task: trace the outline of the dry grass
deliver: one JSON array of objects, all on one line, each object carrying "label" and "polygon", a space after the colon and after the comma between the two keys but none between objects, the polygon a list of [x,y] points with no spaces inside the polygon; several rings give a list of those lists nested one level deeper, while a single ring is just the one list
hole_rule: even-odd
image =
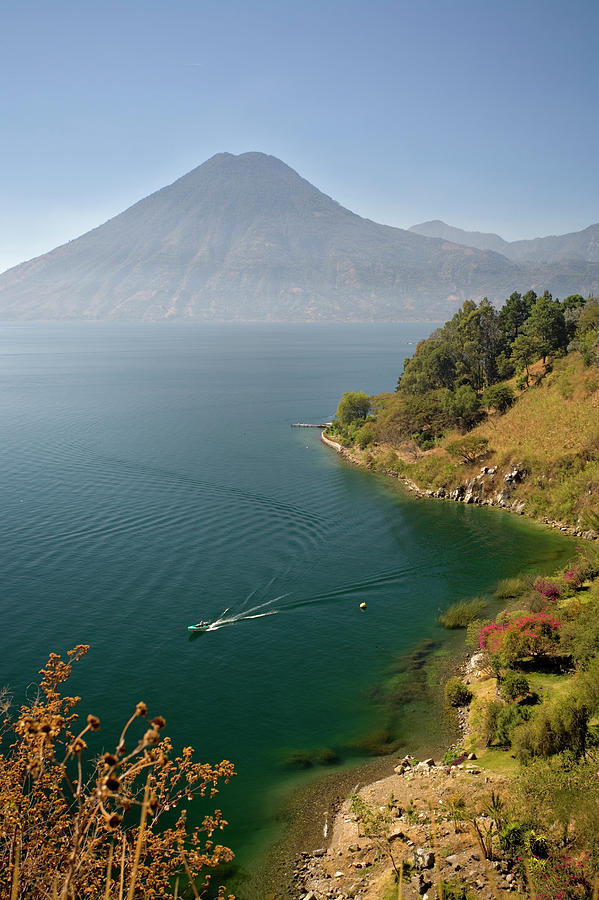
[{"label": "dry grass", "polygon": [[487,437],[491,447],[500,449],[500,454],[514,459],[533,458],[546,465],[560,459],[566,454],[576,454],[593,445],[596,451],[596,442],[599,435],[599,372],[595,369],[584,368],[578,354],[571,354],[566,358],[556,361],[553,370],[544,376],[538,385],[530,387],[521,393],[516,404],[505,414],[492,416],[472,433]]},{"label": "dry grass", "polygon": [[546,371],[539,362],[533,368],[531,386],[521,392],[512,408],[502,415],[494,414],[470,432],[468,436],[488,438],[490,450],[474,465],[456,465],[443,448],[461,436],[456,431],[446,434],[441,447],[422,453],[408,453],[401,448],[371,451],[371,466],[389,468],[423,488],[451,490],[473,478],[479,472],[481,464],[498,467],[499,473],[490,489],[492,493],[503,489],[503,474],[514,466],[525,467],[527,474],[523,482],[512,486],[511,499],[523,500],[528,514],[537,518],[545,517],[584,528],[585,515],[599,507],[599,370],[583,366],[578,352],[556,361],[552,370]]},{"label": "dry grass", "polygon": [[[186,807],[195,795],[214,797],[220,780],[227,781],[235,774],[231,763],[224,761],[215,766],[194,762],[192,747],[173,758],[171,742],[160,734],[166,722],[160,715],[148,722],[146,704],[139,702],[111,752],[92,757],[87,745],[93,732],[100,730],[100,719],[90,714],[82,728],[75,710],[80,698],[62,695],[62,687],[71,675],[72,665],[88,652],[85,644],[69,652],[67,661],[52,653],[41,673],[38,695],[31,704],[22,706],[14,722],[5,706],[1,734],[4,750],[0,755],[0,900],[34,898],[53,900],[162,898],[172,896],[172,883],[182,877],[197,898],[211,880],[207,871],[234,857],[231,851],[212,840],[212,834],[227,825],[219,809],[204,817],[202,825],[186,832]],[[167,826],[163,820],[168,813],[175,824]],[[224,898],[226,889],[220,888],[217,897]]]}]

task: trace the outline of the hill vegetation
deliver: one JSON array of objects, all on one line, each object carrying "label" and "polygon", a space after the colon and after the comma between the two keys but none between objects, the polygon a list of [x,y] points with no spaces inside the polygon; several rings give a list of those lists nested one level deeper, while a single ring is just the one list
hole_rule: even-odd
[{"label": "hill vegetation", "polygon": [[[493,503],[562,522],[591,538],[599,536],[599,299],[572,295],[560,302],[547,293],[540,297],[513,293],[498,312],[486,301],[465,303],[452,319],[421,343],[405,365],[395,392],[375,397],[345,394],[330,432],[353,461],[415,482],[424,493],[470,502]],[[516,889],[520,895],[551,900],[597,897],[599,892],[599,554],[595,543],[582,540],[566,567],[538,578],[525,575],[500,582],[493,596],[460,598],[438,616],[445,628],[463,628],[470,658],[444,685],[448,710],[461,708],[462,738],[443,758],[448,776],[470,758],[469,771],[489,770],[507,779],[500,792],[490,791],[483,806],[473,792],[456,791],[447,799],[448,777],[441,807],[458,830],[470,830],[477,838],[490,882],[502,871],[504,887],[491,896]],[[438,873],[437,888],[444,896],[477,897],[483,882],[462,872],[445,882]],[[429,841],[435,847],[435,828],[431,825]],[[501,611],[486,619],[492,606]],[[437,831],[445,817],[437,814]]]},{"label": "hill vegetation", "polygon": [[366,414],[352,415],[351,395],[345,395],[340,405],[340,414],[329,430],[329,435],[350,449],[357,461],[415,482],[422,490],[462,500],[513,507],[537,518],[547,517],[583,530],[586,516],[599,506],[599,299],[571,295],[561,302],[546,292],[539,298],[531,291],[524,295],[514,292],[498,312],[488,301],[466,302],[450,321],[419,344],[413,357],[407,359],[395,392],[371,398]]}]

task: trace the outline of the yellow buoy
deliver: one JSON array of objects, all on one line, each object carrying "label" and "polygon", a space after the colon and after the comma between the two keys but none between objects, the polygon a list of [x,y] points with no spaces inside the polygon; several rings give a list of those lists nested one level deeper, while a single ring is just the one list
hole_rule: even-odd
[{"label": "yellow buoy", "polygon": [[365,610],[366,608],[366,604],[367,603],[364,602],[360,603],[360,608],[361,610]]}]

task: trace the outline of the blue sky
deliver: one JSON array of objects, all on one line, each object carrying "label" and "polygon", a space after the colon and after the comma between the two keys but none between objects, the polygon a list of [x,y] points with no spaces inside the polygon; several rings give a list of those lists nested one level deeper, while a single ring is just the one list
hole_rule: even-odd
[{"label": "blue sky", "polygon": [[239,153],[255,149],[280,157],[323,191],[365,217],[402,227],[436,217],[462,227],[496,231],[509,239],[572,231],[599,221],[599,54],[599,3],[595,0],[392,0],[219,0],[2,0],[0,40],[0,270],[45,251],[97,225],[221,151]]}]

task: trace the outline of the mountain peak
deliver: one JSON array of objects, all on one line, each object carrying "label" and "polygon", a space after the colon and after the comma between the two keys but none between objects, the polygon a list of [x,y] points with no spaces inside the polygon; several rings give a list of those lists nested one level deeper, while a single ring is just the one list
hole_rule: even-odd
[{"label": "mountain peak", "polygon": [[[530,275],[501,255],[477,250],[366,220],[339,205],[278,158],[256,151],[239,154],[219,153],[168,186],[143,199],[109,221],[65,245],[0,275],[0,317],[7,319],[162,319],[300,321],[440,320],[450,315],[464,298],[505,297],[513,290],[531,287]],[[569,290],[585,293],[599,288],[597,273],[585,271],[570,283]]]}]

